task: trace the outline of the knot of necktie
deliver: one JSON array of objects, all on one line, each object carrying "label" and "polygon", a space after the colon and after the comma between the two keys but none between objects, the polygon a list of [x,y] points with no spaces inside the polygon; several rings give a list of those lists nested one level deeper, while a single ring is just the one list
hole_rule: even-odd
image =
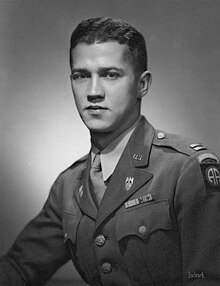
[{"label": "knot of necktie", "polygon": [[102,171],[101,165],[100,154],[101,153],[97,153],[94,159],[91,169],[94,169],[94,171],[98,172]]}]

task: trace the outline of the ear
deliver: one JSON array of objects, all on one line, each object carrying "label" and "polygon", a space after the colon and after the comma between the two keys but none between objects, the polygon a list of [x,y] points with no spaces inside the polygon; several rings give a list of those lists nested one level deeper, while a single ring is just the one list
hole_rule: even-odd
[{"label": "ear", "polygon": [[140,99],[146,95],[150,87],[152,80],[152,76],[150,72],[148,71],[143,72],[139,77],[138,82],[138,99]]}]

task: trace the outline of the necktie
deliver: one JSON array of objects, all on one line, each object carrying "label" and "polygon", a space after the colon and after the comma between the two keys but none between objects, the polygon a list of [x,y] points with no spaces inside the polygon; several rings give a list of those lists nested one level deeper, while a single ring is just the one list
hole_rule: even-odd
[{"label": "necktie", "polygon": [[98,207],[102,199],[106,188],[103,178],[102,170],[101,168],[100,153],[97,153],[94,159],[92,166],[90,170],[90,188],[92,197],[95,202],[97,207]]}]

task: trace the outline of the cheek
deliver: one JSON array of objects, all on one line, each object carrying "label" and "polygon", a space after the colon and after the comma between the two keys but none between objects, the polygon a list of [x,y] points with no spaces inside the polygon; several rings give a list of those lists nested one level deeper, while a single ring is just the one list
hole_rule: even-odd
[{"label": "cheek", "polygon": [[135,86],[128,83],[126,84],[125,84],[118,86],[112,94],[112,100],[114,100],[114,104],[117,105],[118,109],[123,109],[131,105],[135,105],[137,101],[137,90]]},{"label": "cheek", "polygon": [[74,99],[77,110],[80,115],[82,114],[83,110],[83,106],[84,106],[82,101],[80,97],[79,96],[75,96],[74,94]]},{"label": "cheek", "polygon": [[72,89],[75,102],[77,106],[80,106],[83,102],[84,101],[83,90],[82,88],[74,87]]}]

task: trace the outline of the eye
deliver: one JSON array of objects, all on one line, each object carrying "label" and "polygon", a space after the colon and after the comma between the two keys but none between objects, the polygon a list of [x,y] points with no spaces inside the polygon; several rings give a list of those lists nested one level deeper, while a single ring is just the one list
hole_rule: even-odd
[{"label": "eye", "polygon": [[71,75],[72,80],[76,80],[74,81],[79,80],[83,80],[89,78],[89,75],[85,73],[81,73],[77,72],[72,74]]},{"label": "eye", "polygon": [[120,76],[121,75],[117,72],[115,71],[109,71],[105,73],[104,72],[103,76],[111,80],[115,80],[119,78]]}]

